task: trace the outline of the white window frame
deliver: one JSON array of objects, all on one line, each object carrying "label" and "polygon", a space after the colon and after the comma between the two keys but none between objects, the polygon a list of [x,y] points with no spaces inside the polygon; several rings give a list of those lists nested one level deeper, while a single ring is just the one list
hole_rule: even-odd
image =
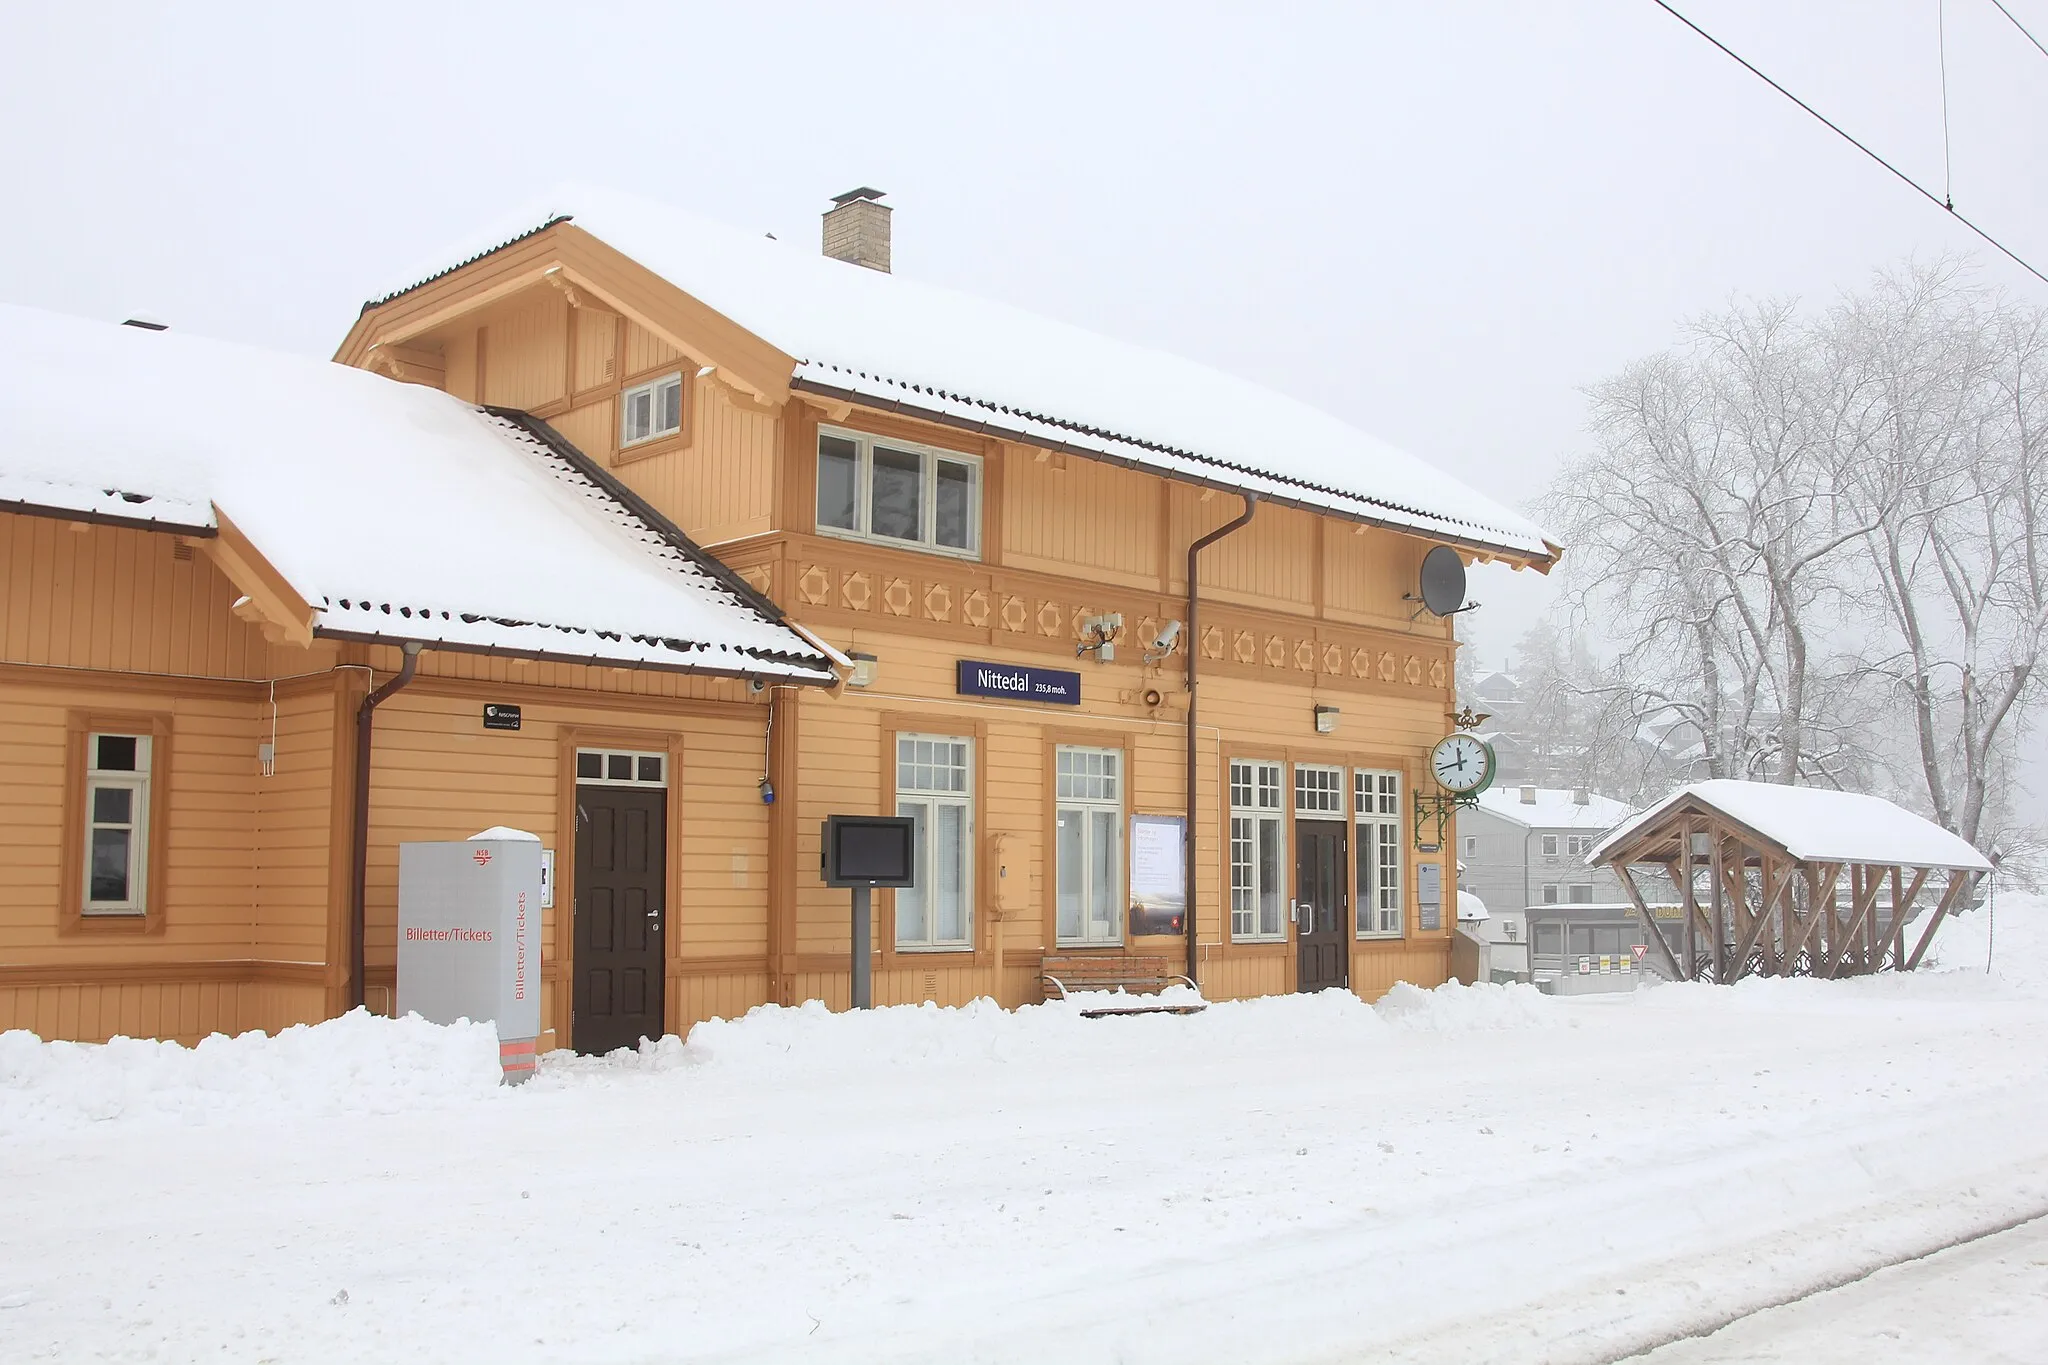
[{"label": "white window frame", "polygon": [[[666,788],[671,758],[666,752],[599,749],[578,749],[576,781],[579,785]],[[589,777],[582,775],[583,758],[594,755],[600,759],[603,776]],[[612,776],[615,759],[625,759],[630,773],[625,777]],[[651,778],[642,776],[644,769],[643,760],[656,760],[658,775]]]},{"label": "white window frame", "polygon": [[1559,835],[1552,833],[1541,835],[1542,851],[1544,857],[1556,857],[1559,853]]},{"label": "white window frame", "polygon": [[1586,905],[1594,903],[1594,886],[1588,883],[1566,883],[1565,895],[1567,904]]},{"label": "white window frame", "polygon": [[[147,884],[153,735],[108,731],[87,734],[84,822],[84,861],[80,912],[85,915],[133,916],[146,914],[149,890]],[[100,829],[129,830],[127,878],[127,896],[119,900],[95,900],[93,895],[94,833]],[[100,740],[104,738],[132,739],[136,746],[136,762],[133,770],[99,768]],[[116,789],[129,791],[130,819],[126,822],[98,821],[95,810],[97,792]]]},{"label": "white window frame", "polygon": [[[1290,907],[1285,771],[1281,761],[1258,758],[1231,759],[1225,774],[1230,812],[1226,853],[1230,904],[1231,939],[1236,942],[1279,942],[1287,939]],[[1278,852],[1276,872],[1282,885],[1268,889],[1260,880],[1259,862],[1260,828],[1270,824]],[[1277,892],[1274,926],[1262,929],[1257,918],[1268,890]]]},{"label": "white window frame", "polygon": [[1399,940],[1406,936],[1406,867],[1407,849],[1402,774],[1396,770],[1358,768],[1354,772],[1354,857],[1356,861],[1354,931],[1356,939]]},{"label": "white window frame", "polygon": [[[1125,942],[1125,851],[1123,847],[1125,776],[1125,751],[1097,746],[1058,745],[1055,751],[1054,893],[1056,945],[1075,948],[1119,946]],[[1058,889],[1063,880],[1058,833],[1060,819],[1071,812],[1080,818],[1082,829],[1080,935],[1067,934],[1058,922]],[[1109,814],[1111,884],[1108,889],[1109,907],[1106,930],[1098,930],[1089,897],[1090,884],[1087,872],[1098,856],[1096,841],[1099,821],[1091,817]],[[1069,760],[1083,758],[1101,759],[1104,770],[1096,773],[1062,771]]]},{"label": "white window frame", "polygon": [[1541,903],[1547,905],[1560,904],[1560,883],[1544,883],[1541,887]]},{"label": "white window frame", "polygon": [[1466,835],[1464,839],[1464,853],[1466,857],[1475,857],[1477,853],[1477,836]]},{"label": "white window frame", "polygon": [[[818,438],[835,438],[853,443],[856,448],[854,528],[827,525],[819,515],[814,492],[814,527],[820,535],[965,559],[980,559],[985,502],[985,469],[981,456],[915,442],[881,438],[857,431],[820,425]],[[871,531],[874,449],[877,445],[920,457],[920,538],[908,540]],[[937,467],[941,459],[963,465],[971,471],[968,543],[966,547],[944,545],[937,541]],[[822,459],[821,450],[814,452],[814,459]]]},{"label": "white window frame", "polygon": [[1567,856],[1578,857],[1583,857],[1590,852],[1593,845],[1593,837],[1589,835],[1567,835],[1565,847]]},{"label": "white window frame", "polygon": [[[917,895],[923,897],[925,933],[920,938],[906,938],[901,910],[904,891],[895,891],[894,946],[898,952],[954,952],[973,949],[975,888],[974,747],[972,736],[914,732],[898,732],[894,752],[897,815],[912,815],[911,806],[924,807],[924,832],[913,855],[917,858]],[[939,938],[932,895],[937,890],[939,810],[959,810],[960,850],[961,935],[956,938]],[[915,761],[916,744],[961,746],[957,764],[949,755],[943,763]],[[944,782],[920,782],[916,775],[920,769],[935,771],[942,766],[948,775]],[[913,762],[905,762],[906,745],[913,751]]]},{"label": "white window frame", "polygon": [[1298,762],[1294,767],[1294,812],[1297,818],[1343,820],[1348,813],[1346,794],[1345,769],[1340,766]]},{"label": "white window frame", "polygon": [[[682,375],[679,371],[621,390],[619,413],[620,449],[625,449],[679,433],[682,429],[684,400]],[[635,398],[644,397],[648,400],[648,430],[637,434],[632,431],[631,415]],[[675,413],[673,425],[661,425],[662,392],[670,389],[675,393]]]}]

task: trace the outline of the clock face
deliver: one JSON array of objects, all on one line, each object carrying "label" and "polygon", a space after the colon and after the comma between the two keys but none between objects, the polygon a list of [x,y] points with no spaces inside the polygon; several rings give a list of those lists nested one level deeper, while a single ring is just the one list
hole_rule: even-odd
[{"label": "clock face", "polygon": [[1439,785],[1450,792],[1462,795],[1478,792],[1489,785],[1494,775],[1495,757],[1490,747],[1473,735],[1460,733],[1447,736],[1436,744],[1431,755],[1431,770]]}]

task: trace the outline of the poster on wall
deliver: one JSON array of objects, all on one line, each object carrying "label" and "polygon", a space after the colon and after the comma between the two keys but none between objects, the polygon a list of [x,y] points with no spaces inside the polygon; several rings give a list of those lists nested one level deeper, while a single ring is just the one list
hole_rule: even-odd
[{"label": "poster on wall", "polygon": [[1129,887],[1130,891],[1129,932],[1133,935],[1182,935],[1186,904],[1184,826],[1183,816],[1135,815],[1131,819]]}]

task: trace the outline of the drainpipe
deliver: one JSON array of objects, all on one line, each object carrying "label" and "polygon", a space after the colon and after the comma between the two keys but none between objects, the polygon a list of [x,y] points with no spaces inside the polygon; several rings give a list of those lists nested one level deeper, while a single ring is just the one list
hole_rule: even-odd
[{"label": "drainpipe", "polygon": [[350,979],[352,1007],[361,1008],[365,1003],[365,951],[366,887],[373,724],[373,713],[378,706],[413,680],[421,643],[407,640],[402,646],[403,658],[399,672],[365,696],[357,711],[354,802],[352,822],[352,872],[350,938]]},{"label": "drainpipe", "polygon": [[1186,579],[1188,710],[1185,784],[1186,801],[1184,853],[1184,917],[1186,933],[1186,974],[1190,981],[1199,982],[1197,892],[1198,690],[1198,669],[1200,646],[1198,579],[1197,572],[1199,551],[1250,523],[1257,504],[1257,493],[1245,492],[1245,509],[1239,517],[1192,542],[1188,551]]}]

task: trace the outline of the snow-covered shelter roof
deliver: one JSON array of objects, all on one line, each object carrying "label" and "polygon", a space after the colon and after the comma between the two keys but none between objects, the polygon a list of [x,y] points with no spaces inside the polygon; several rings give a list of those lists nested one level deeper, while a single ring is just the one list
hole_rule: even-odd
[{"label": "snow-covered shelter roof", "polygon": [[1548,565],[1561,552],[1545,531],[1527,518],[1403,452],[1299,400],[1180,357],[1112,339],[1016,308],[824,257],[813,250],[724,226],[671,207],[608,190],[570,185],[450,250],[402,287],[365,305],[375,308],[478,259],[565,221],[585,231],[795,360],[792,388],[950,422],[1023,442],[1203,482]]},{"label": "snow-covered shelter roof", "polygon": [[835,673],[827,650],[781,621],[776,609],[541,423],[346,366],[179,334],[115,326],[0,304],[0,508],[215,537],[229,521],[313,611],[313,635],[403,642],[533,657],[830,683]]},{"label": "snow-covered shelter roof", "polygon": [[1973,846],[1955,834],[1883,798],[1857,793],[1728,779],[1714,779],[1688,785],[1655,806],[1611,831],[1589,854],[1588,863],[1597,863],[1686,804],[1717,813],[1784,850],[1792,858],[1807,862],[1831,862],[1987,872],[1991,865]]},{"label": "snow-covered shelter roof", "polygon": [[1622,802],[1591,793],[1584,804],[1577,803],[1572,789],[1533,788],[1534,802],[1521,801],[1522,787],[1511,786],[1490,788],[1480,793],[1478,799],[1480,807],[1489,813],[1532,829],[1568,829],[1598,831],[1607,829],[1634,814],[1634,808]]}]

